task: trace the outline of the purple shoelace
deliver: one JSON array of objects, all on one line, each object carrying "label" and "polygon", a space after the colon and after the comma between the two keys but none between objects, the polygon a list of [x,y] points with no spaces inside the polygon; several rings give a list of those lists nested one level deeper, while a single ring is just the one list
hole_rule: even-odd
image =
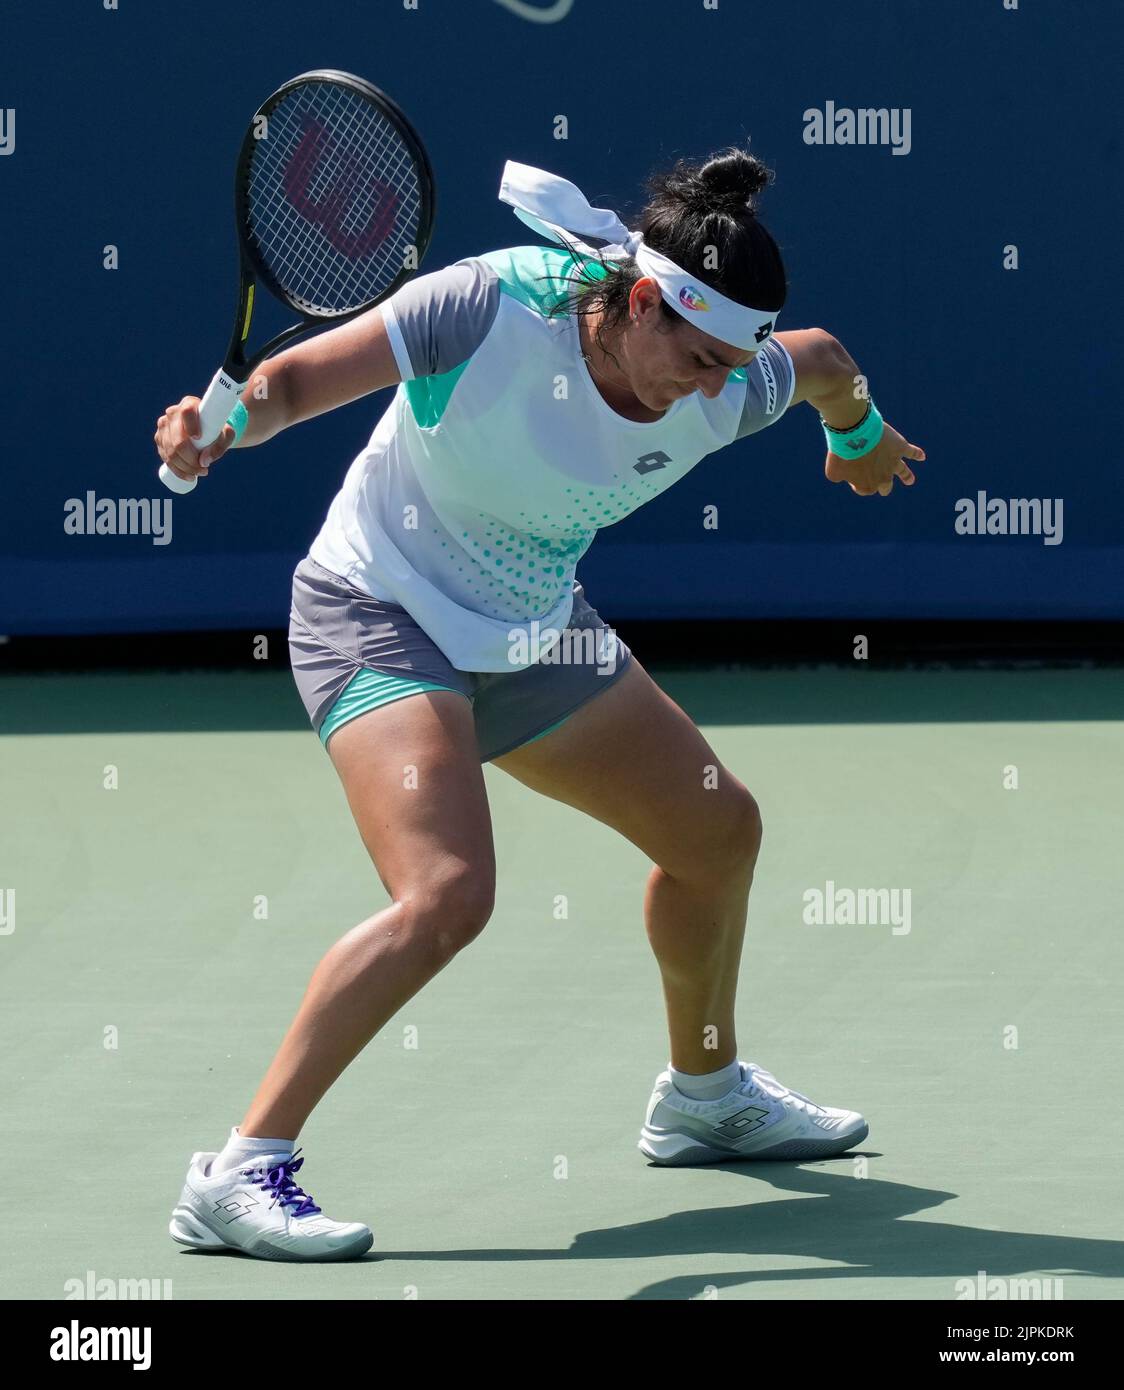
[{"label": "purple shoelace", "polygon": [[297,1156],[302,1152],[298,1149],[290,1159],[266,1169],[262,1168],[241,1170],[241,1175],[255,1181],[261,1190],[273,1197],[273,1205],[280,1205],[283,1209],[291,1208],[292,1217],[297,1218],[319,1214],[321,1210],[295,1181],[295,1175],[303,1165],[304,1159]]}]

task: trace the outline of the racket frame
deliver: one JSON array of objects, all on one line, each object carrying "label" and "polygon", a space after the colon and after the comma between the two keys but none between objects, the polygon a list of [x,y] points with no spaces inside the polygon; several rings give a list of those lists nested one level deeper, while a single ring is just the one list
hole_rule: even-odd
[{"label": "racket frame", "polygon": [[[366,80],[338,70],[317,68],[289,80],[266,99],[249,123],[237,160],[234,183],[234,207],[240,254],[240,284],[233,330],[224,363],[226,374],[244,381],[268,357],[300,333],[320,324],[345,322],[393,294],[417,272],[404,266],[389,287],[374,299],[347,311],[314,311],[296,300],[279,282],[267,265],[249,231],[248,202],[250,167],[259,142],[254,133],[259,120],[268,116],[294,89],[311,82],[328,83],[354,90],[385,113],[410,151],[419,174],[418,242],[414,248],[419,266],[427,250],[432,233],[435,210],[435,182],[427,151],[412,124],[395,101]],[[253,315],[255,285],[260,285],[300,316],[302,322],[282,331],[247,360],[242,353]]]},{"label": "racket frame", "polygon": [[[257,367],[294,339],[314,327],[345,323],[387,299],[417,273],[432,236],[436,209],[436,190],[432,166],[421,138],[399,105],[383,91],[360,77],[335,69],[315,69],[288,80],[263,102],[249,123],[237,158],[234,181],[234,211],[239,254],[239,286],[231,335],[221,369],[214,376],[200,403],[200,433],[192,441],[200,452],[219,437],[229,415]],[[388,288],[371,300],[345,311],[313,310],[298,301],[283,287],[266,264],[252,236],[248,217],[250,169],[259,140],[255,133],[263,116],[267,122],[272,111],[297,88],[312,82],[335,84],[357,92],[386,116],[411,153],[419,184],[418,236],[414,248],[418,267],[403,266]],[[252,322],[258,285],[268,290],[276,299],[299,315],[300,321],[281,331],[247,358],[244,350]],[[183,481],[164,464],[160,470],[161,481],[172,491],[181,494],[193,491],[197,480]]]}]

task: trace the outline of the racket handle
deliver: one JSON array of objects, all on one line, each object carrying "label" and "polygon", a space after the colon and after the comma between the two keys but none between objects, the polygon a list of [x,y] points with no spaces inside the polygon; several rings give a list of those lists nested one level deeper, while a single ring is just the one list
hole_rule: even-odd
[{"label": "racket handle", "polygon": [[[200,404],[200,434],[191,441],[200,452],[219,437],[230,413],[245,387],[245,383],[238,384],[220,368],[213,378]],[[165,464],[159,469],[159,478],[166,488],[180,496],[194,491],[198,479],[182,480]]]},{"label": "racket handle", "polygon": [[193,478],[188,480],[182,479],[171,470],[167,464],[162,464],[159,470],[158,476],[161,483],[170,491],[178,495],[185,495],[193,491],[197,484],[197,480]]}]

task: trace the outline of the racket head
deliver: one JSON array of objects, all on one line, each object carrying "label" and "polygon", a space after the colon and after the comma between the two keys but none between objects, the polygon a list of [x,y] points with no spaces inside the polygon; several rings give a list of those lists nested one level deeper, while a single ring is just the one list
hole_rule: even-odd
[{"label": "racket head", "polygon": [[235,212],[244,272],[297,312],[306,324],[345,319],[386,298],[415,274],[433,233],[435,186],[429,158],[418,134],[396,102],[364,79],[338,70],[324,69],[304,73],[280,86],[258,109],[243,141],[235,174]]}]

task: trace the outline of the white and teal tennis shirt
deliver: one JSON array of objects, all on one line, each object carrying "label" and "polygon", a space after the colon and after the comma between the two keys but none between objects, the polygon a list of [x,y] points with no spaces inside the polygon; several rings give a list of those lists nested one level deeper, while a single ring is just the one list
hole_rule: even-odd
[{"label": "white and teal tennis shirt", "polygon": [[615,413],[601,397],[581,355],[575,316],[550,317],[575,263],[563,248],[520,247],[468,258],[408,283],[381,308],[403,381],[363,451],[353,462],[310,551],[312,559],[375,597],[402,605],[458,669],[481,672],[510,670],[512,650],[536,651],[531,625],[561,631],[569,619],[575,568],[599,529],[620,520],[682,478],[707,454],[778,421],[791,401],[796,375],[787,350],[770,338],[748,368],[734,371],[713,401],[697,392],[676,401],[657,422],[632,422]]}]

